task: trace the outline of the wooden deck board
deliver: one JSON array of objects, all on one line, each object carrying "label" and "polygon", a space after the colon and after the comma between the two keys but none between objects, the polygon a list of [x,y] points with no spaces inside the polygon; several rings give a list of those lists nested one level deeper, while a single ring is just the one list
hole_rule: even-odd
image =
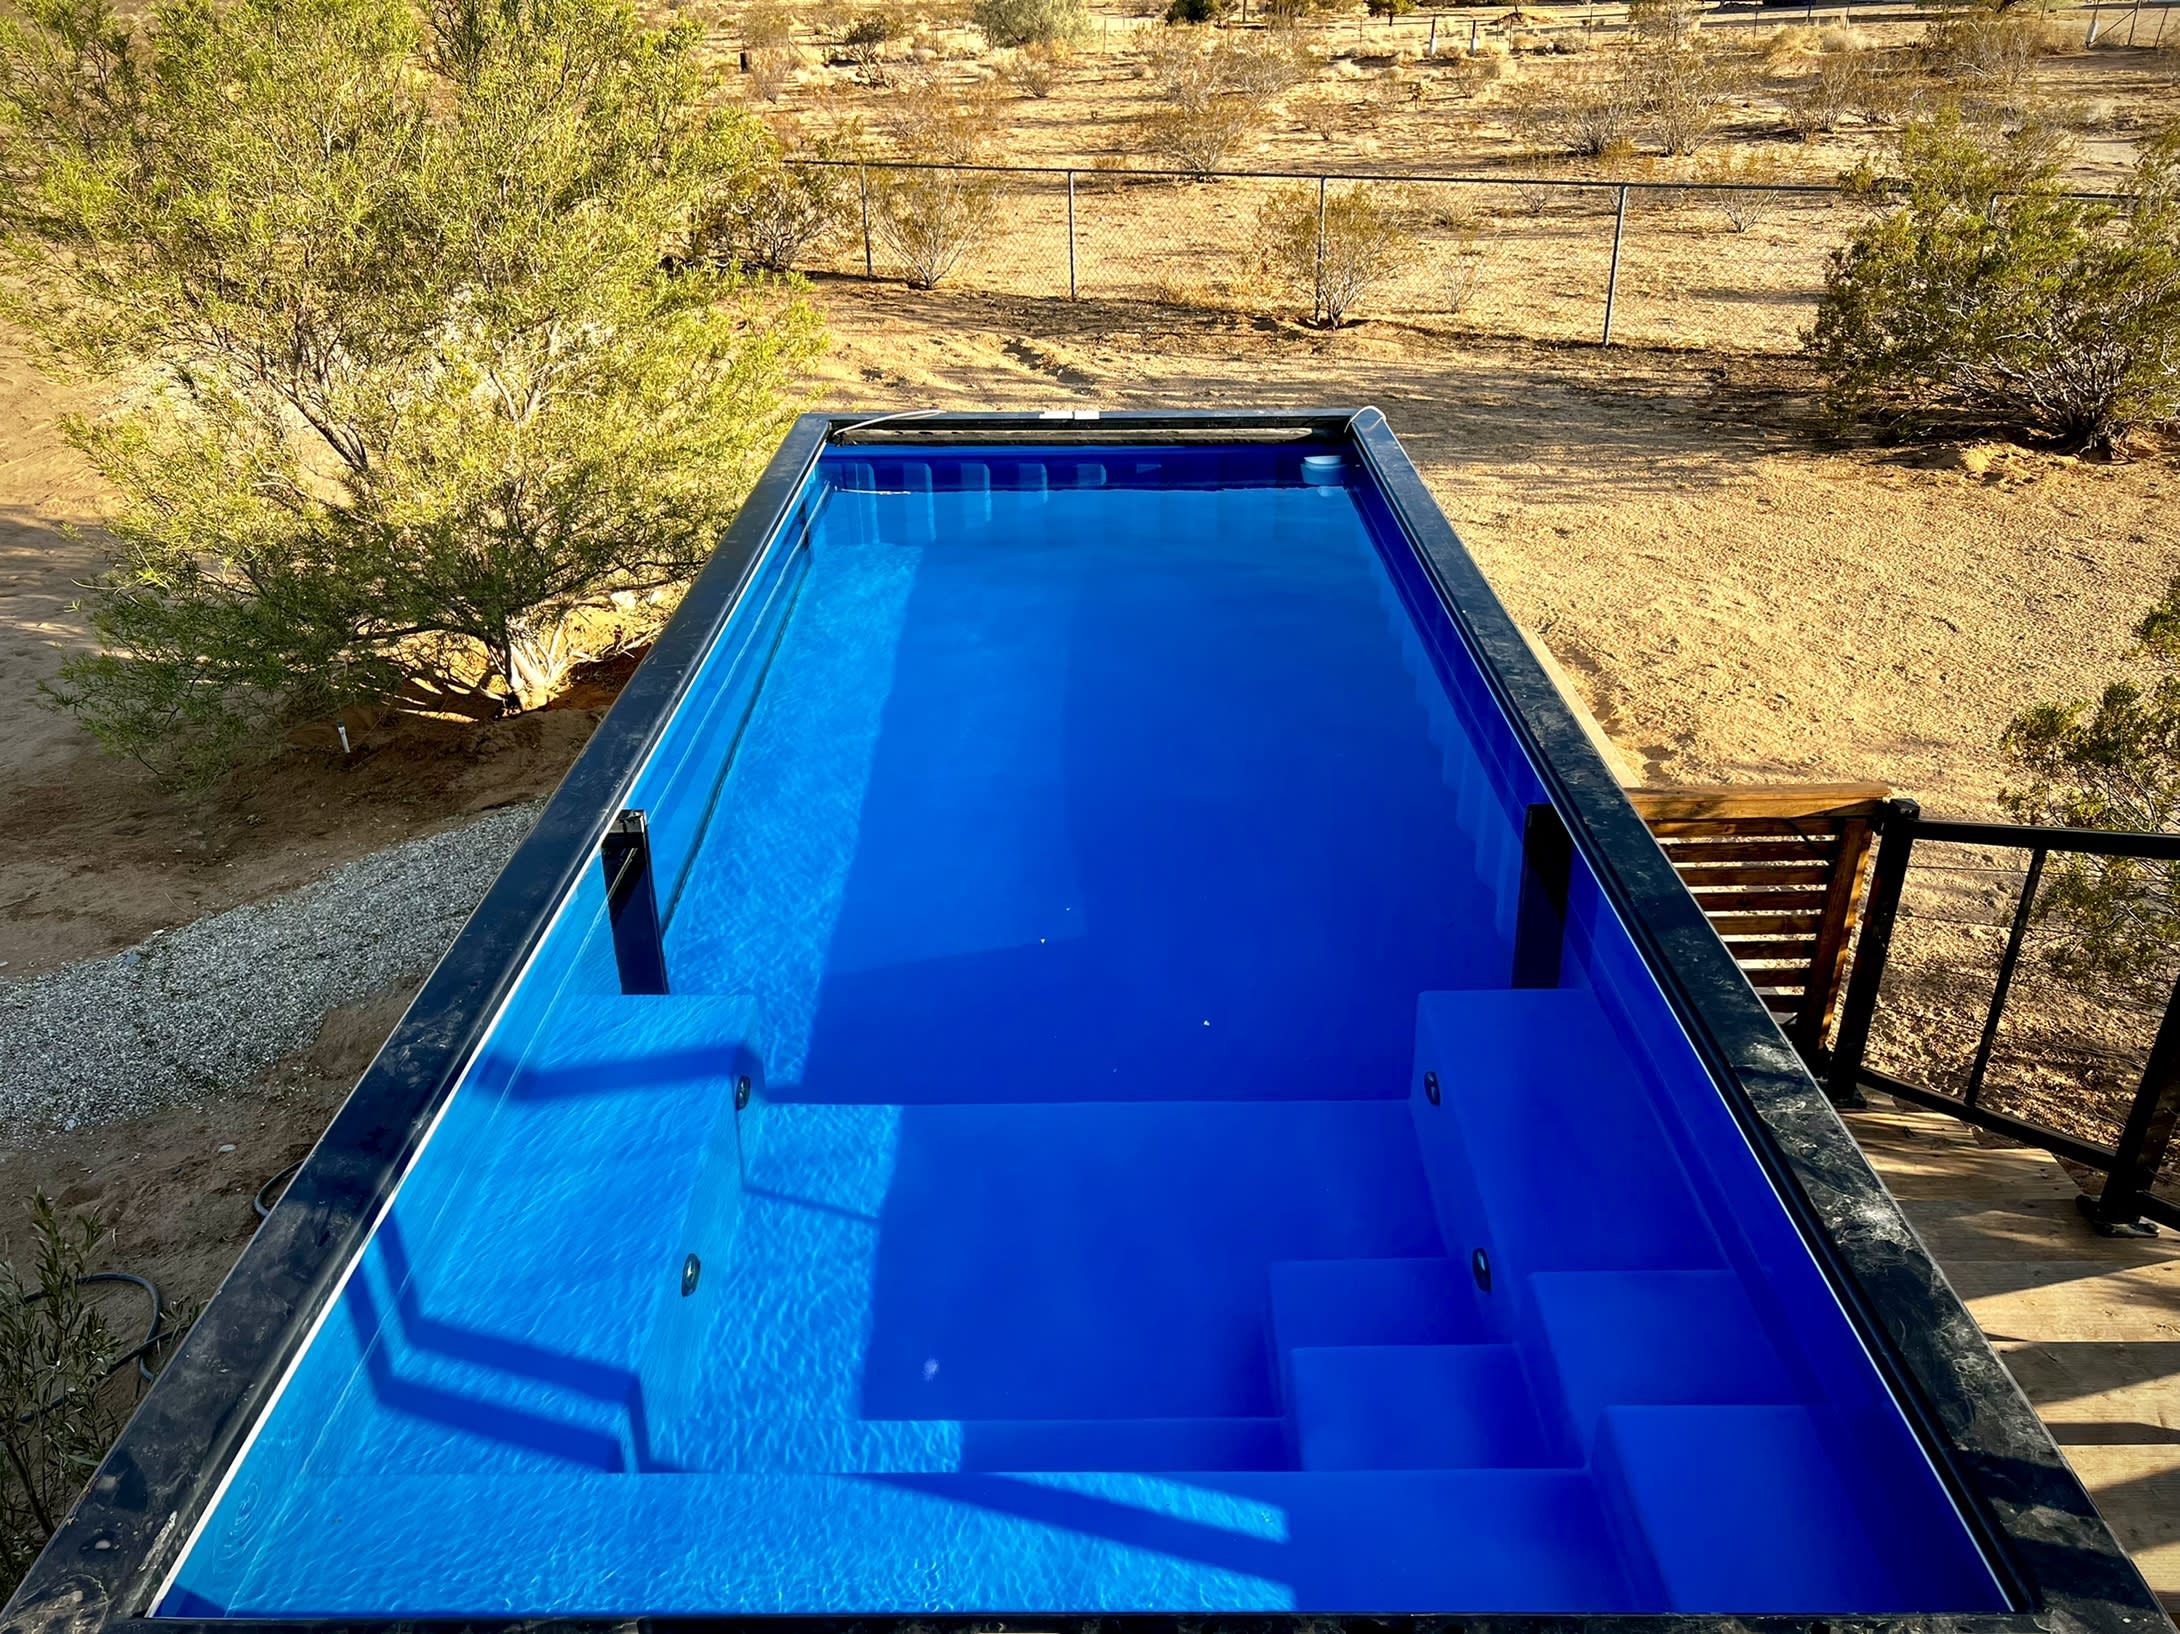
[{"label": "wooden deck board", "polygon": [[2078,1189],[2054,1158],[2033,1150],[1984,1144],[1973,1130],[1955,1120],[1874,1097],[1871,1109],[1846,1116],[1850,1129],[2046,1424],[2121,1541],[2169,1610],[2180,1611],[2180,1236],[2110,1240],[2094,1233],[2074,1209]]}]

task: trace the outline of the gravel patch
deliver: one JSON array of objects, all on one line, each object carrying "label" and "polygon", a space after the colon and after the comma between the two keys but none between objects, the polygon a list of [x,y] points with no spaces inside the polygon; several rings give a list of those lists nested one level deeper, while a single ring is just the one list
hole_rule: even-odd
[{"label": "gravel patch", "polygon": [[535,820],[541,806],[530,804],[500,809],[472,823],[366,856],[293,893],[162,932],[119,954],[0,986],[0,1140],[126,1119],[215,1090],[240,1087],[274,1061],[311,1043],[326,1013],[423,974],[438,959]]}]

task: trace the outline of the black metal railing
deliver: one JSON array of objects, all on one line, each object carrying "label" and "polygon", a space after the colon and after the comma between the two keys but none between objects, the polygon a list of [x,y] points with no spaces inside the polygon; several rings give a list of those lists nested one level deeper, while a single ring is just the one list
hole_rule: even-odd
[{"label": "black metal railing", "polygon": [[[2180,835],[2127,833],[1925,818],[1913,800],[1893,799],[1884,808],[1863,923],[1825,1076],[1827,1092],[1839,1104],[1855,1104],[1866,1087],[2039,1147],[2107,1176],[2100,1195],[2081,1199],[2086,1214],[2107,1232],[2140,1229],[2145,1220],[2180,1230],[2180,1203],[2153,1193],[2180,1117],[2180,980],[2169,995],[2115,1141],[2109,1144],[1991,1105],[1985,1092],[2000,1028],[2017,983],[2047,864],[2054,854],[2180,862]],[[1961,1089],[1954,1094],[1874,1068],[1866,1060],[1916,846],[1942,843],[2027,853],[1989,1001]]]}]

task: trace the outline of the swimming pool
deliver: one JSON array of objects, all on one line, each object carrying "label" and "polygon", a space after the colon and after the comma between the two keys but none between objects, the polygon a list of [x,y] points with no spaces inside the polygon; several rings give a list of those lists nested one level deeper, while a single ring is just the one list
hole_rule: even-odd
[{"label": "swimming pool", "polygon": [[1375,414],[1296,420],[818,424],[789,447],[751,506],[766,526],[702,582],[591,753],[627,765],[602,805],[580,768],[533,839],[567,866],[502,884],[469,936],[527,904],[522,956],[450,962],[474,1048],[418,1005],[373,1078],[443,1051],[449,1092],[420,1101],[400,1143],[349,1151],[338,1123],[274,1224],[312,1209],[311,1181],[356,1201],[356,1252],[316,1248],[320,1298],[295,1302],[284,1352],[228,1414],[221,1481],[203,1492],[148,1605],[158,1619],[1330,1613],[2004,1613],[2020,1591],[1955,1445],[1884,1335],[1706,1018],[1769,1029],[1721,951],[1692,976],[1659,949],[1659,913],[1597,849],[1634,823],[1559,718],[1546,741],[1503,684],[1512,627],[1416,539],[1419,489]]}]

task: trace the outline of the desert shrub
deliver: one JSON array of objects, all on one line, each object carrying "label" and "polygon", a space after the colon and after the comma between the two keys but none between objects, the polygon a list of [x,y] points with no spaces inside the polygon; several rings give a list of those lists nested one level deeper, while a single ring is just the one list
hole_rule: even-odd
[{"label": "desert shrub", "polygon": [[1335,90],[1325,89],[1298,96],[1291,105],[1291,111],[1301,128],[1328,142],[1337,140],[1349,133],[1356,123],[1351,100]]},{"label": "desert shrub", "polygon": [[1951,109],[1902,132],[1899,191],[1834,256],[1808,347],[1829,378],[1831,402],[1839,412],[1894,418],[1944,407],[1982,413],[2088,450],[2110,450],[2136,428],[2180,415],[2180,125],[2170,125],[2145,144],[2130,181],[2125,209],[2071,197],[2063,189],[2064,150],[2037,128],[1995,137]]},{"label": "desert shrub", "polygon": [[1215,175],[1234,151],[1262,127],[1267,102],[1306,74],[1307,55],[1286,40],[1222,37],[1207,41],[1190,34],[1172,34],[1153,40],[1142,61],[1153,88],[1154,105],[1138,122],[1136,137],[1145,152],[1199,180]]},{"label": "desert shrub", "polygon": [[1641,107],[1642,90],[1636,71],[1637,59],[1630,53],[1617,53],[1602,74],[1565,89],[1533,82],[1516,85],[1503,104],[1505,117],[1523,145],[1535,154],[1569,154],[1587,157],[1615,156],[1628,150]]},{"label": "desert shrub", "polygon": [[741,28],[743,49],[750,51],[788,51],[794,47],[792,20],[786,8],[772,0],[761,0],[742,15]]},{"label": "desert shrub", "polygon": [[865,69],[876,68],[884,59],[887,48],[906,37],[911,31],[909,20],[899,12],[888,8],[863,14],[851,25],[842,38],[843,52],[850,61]]},{"label": "desert shrub", "polygon": [[1311,301],[1312,322],[1328,328],[1340,327],[1356,302],[1369,290],[1413,264],[1419,251],[1416,239],[1407,227],[1390,188],[1361,183],[1339,191],[1304,185],[1278,191],[1259,209],[1258,236],[1263,264],[1272,277]]},{"label": "desert shrub", "polygon": [[1775,186],[1780,177],[1781,164],[1773,154],[1758,151],[1740,154],[1726,153],[1708,157],[1696,166],[1697,181],[1724,189],[1708,195],[1735,233],[1748,232],[1775,213],[1781,197]]},{"label": "desert shrub", "polygon": [[42,1193],[31,1201],[34,1257],[27,1269],[0,1263],[0,1454],[0,1585],[11,1586],[22,1577],[68,1510],[119,1429],[119,1415],[102,1386],[123,1350],[81,1282],[105,1233],[95,1221],[82,1217],[64,1219]]},{"label": "desert shrub", "polygon": [[1001,66],[1000,73],[1016,91],[1027,97],[1041,99],[1050,97],[1060,84],[1071,59],[1068,49],[1061,46],[1033,46],[1018,48]]},{"label": "desert shrub", "polygon": [[1681,48],[1646,53],[1637,71],[1638,101],[1644,123],[1661,151],[1670,157],[1695,153],[1710,140],[1741,81],[1735,65],[1724,57],[1692,43]]},{"label": "desert shrub", "polygon": [[2020,106],[2033,93],[2042,59],[2058,49],[2059,37],[2052,20],[2032,6],[1999,11],[1975,4],[1949,6],[1929,23],[1916,54],[1927,73],[1962,90],[2008,108]]},{"label": "desert shrub", "polygon": [[1692,41],[1702,22],[1703,0],[1629,0],[1628,17],[1630,31],[1643,43],[1665,49],[1679,49]]},{"label": "desert shrub", "polygon": [[[2180,832],[2180,580],[2175,580],[2160,603],[2137,625],[2137,657],[2148,661],[2150,675],[2112,681],[2097,699],[2035,706],[2010,723],[2001,745],[2025,781],[2006,790],[2001,802],[2018,821],[2114,831]],[[2153,1001],[2169,987],[2173,954],[2180,946],[2180,863],[2054,854],[2033,912],[2053,936],[2044,955],[2059,973],[2095,993],[2113,987]]]},{"label": "desert shrub", "polygon": [[838,160],[846,155],[849,145],[834,136],[806,136],[790,124],[780,130],[754,133],[748,158],[700,208],[692,234],[692,246],[700,256],[773,272],[791,272],[812,248],[846,225],[855,215],[859,191],[855,172],[836,164],[809,163],[804,160]]},{"label": "desert shrub", "polygon": [[570,629],[620,596],[662,608],[707,555],[787,421],[787,387],[819,339],[815,316],[798,297],[686,259],[688,223],[750,152],[745,118],[712,110],[693,28],[653,32],[613,0],[566,0],[549,7],[390,8],[373,0],[156,2],[145,19],[121,22],[94,0],[54,0],[0,25],[0,99],[12,175],[0,207],[0,305],[48,359],[111,382],[110,412],[68,430],[116,496],[111,564],[82,604],[100,650],[68,661],[52,693],[105,743],[184,783],[208,782],[233,760],[345,705],[459,697],[479,713],[544,701],[571,662]]},{"label": "desert shrub", "polygon": [[999,124],[991,99],[984,90],[955,91],[928,74],[903,84],[891,101],[886,124],[896,150],[909,168],[877,167],[868,172],[873,233],[900,262],[911,287],[933,288],[985,245],[998,225],[1001,204],[1000,177],[984,170],[957,168],[988,163]]},{"label": "desert shrub", "polygon": [[1177,26],[1210,24],[1221,20],[1228,11],[1227,0],[1171,0],[1163,15],[1166,23]]},{"label": "desert shrub", "polygon": [[974,25],[982,31],[991,45],[1001,48],[1041,45],[1070,44],[1082,38],[1088,29],[1088,15],[1085,0],[976,0],[971,15]]},{"label": "desert shrub", "polygon": [[1382,18],[1389,22],[1396,17],[1408,15],[1415,10],[1415,0],[1366,0],[1366,8],[1370,16]]}]

